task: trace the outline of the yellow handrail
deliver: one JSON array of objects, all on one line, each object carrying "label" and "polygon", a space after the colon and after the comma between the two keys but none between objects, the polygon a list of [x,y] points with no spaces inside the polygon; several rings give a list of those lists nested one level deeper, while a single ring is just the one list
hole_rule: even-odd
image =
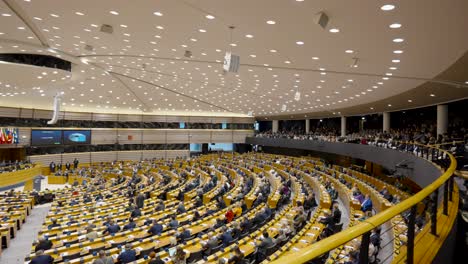
[{"label": "yellow handrail", "polygon": [[451,154],[444,150],[439,149],[447,154],[450,159],[451,163],[448,169],[435,181],[416,194],[398,204],[393,206],[355,226],[349,228],[300,250],[301,251],[294,252],[294,257],[288,256],[282,257],[270,263],[275,264],[294,264],[303,263],[316,258],[344,244],[349,241],[366,233],[390,220],[390,219],[416,205],[445,183],[452,176],[456,169],[457,163],[455,158]]}]

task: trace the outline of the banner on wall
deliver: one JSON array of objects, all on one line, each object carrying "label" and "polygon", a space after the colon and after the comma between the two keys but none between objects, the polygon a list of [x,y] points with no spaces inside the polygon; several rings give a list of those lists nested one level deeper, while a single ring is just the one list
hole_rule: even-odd
[{"label": "banner on wall", "polygon": [[18,144],[19,142],[18,128],[0,128],[0,144]]}]

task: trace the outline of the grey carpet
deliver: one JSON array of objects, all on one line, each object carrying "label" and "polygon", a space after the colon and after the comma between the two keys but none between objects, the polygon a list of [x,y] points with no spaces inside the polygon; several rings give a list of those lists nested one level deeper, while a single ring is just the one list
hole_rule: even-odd
[{"label": "grey carpet", "polygon": [[16,237],[10,241],[10,248],[4,249],[0,258],[0,263],[11,264],[15,264],[24,263],[24,258],[30,253],[31,249],[32,242],[37,239],[37,235],[50,209],[50,204],[43,205],[39,205],[34,207],[30,215],[26,218],[26,222],[22,226],[21,230],[18,230]]}]

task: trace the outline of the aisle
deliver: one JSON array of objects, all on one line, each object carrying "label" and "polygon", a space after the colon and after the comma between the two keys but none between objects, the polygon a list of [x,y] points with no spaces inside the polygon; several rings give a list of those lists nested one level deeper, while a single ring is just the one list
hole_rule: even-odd
[{"label": "aisle", "polygon": [[26,256],[31,250],[32,243],[37,237],[38,232],[41,228],[44,221],[51,207],[51,204],[45,204],[41,205],[38,205],[33,208],[30,215],[26,218],[26,222],[22,226],[21,230],[18,230],[16,237],[10,241],[10,248],[4,249],[0,257],[0,263],[15,264],[23,263]]}]

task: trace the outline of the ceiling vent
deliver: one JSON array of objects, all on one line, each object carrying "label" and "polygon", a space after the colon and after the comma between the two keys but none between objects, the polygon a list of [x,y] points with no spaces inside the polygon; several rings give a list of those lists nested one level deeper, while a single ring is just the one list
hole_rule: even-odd
[{"label": "ceiling vent", "polygon": [[100,31],[105,33],[112,34],[113,32],[113,27],[111,25],[103,24],[101,27]]},{"label": "ceiling vent", "polygon": [[184,57],[191,58],[192,56],[192,52],[189,50],[185,50]]},{"label": "ceiling vent", "polygon": [[94,47],[90,45],[86,44],[88,45],[85,45],[84,49],[88,51],[93,51],[94,49]]}]

